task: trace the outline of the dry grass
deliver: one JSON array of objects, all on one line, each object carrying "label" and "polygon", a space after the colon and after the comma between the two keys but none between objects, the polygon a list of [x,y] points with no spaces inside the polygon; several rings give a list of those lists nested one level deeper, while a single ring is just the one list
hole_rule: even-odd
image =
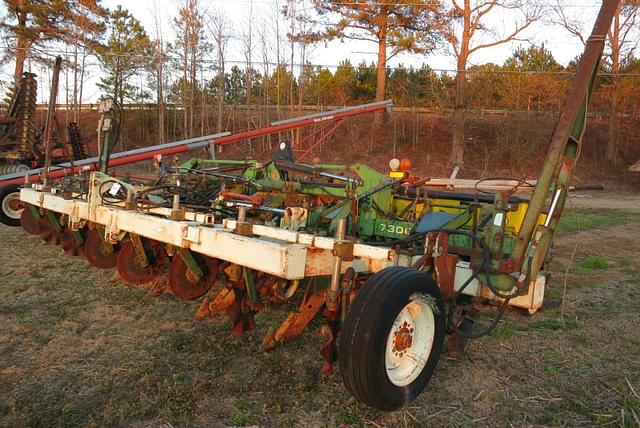
[{"label": "dry grass", "polygon": [[[295,342],[266,354],[258,346],[268,327],[283,319],[288,307],[258,316],[258,330],[239,339],[229,335],[225,320],[197,322],[192,318],[196,304],[177,301],[169,297],[156,298],[111,279],[114,272],[90,269],[84,260],[62,257],[59,248],[45,246],[19,229],[0,228],[0,425],[5,426],[93,426],[116,425],[141,426],[440,426],[619,425],[634,426],[640,413],[640,339],[637,316],[640,306],[640,221],[633,220],[624,226],[610,222],[589,231],[567,232],[556,240],[553,271],[557,273],[548,292],[546,309],[531,317],[513,311],[492,336],[470,343],[467,354],[460,360],[443,359],[426,391],[407,410],[388,414],[376,412],[356,403],[342,387],[339,373],[326,377],[319,375],[321,338],[316,335],[319,323]],[[563,271],[575,243],[579,242],[576,260],[597,256],[606,260],[609,268],[569,273],[564,328],[559,318]]]}]

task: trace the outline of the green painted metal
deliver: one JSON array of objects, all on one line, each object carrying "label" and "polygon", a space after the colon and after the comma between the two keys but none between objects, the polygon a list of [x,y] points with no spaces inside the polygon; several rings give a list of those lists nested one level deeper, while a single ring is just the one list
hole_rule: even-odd
[{"label": "green painted metal", "polygon": [[53,211],[46,211],[46,215],[50,222],[55,232],[59,233],[62,231],[62,227],[58,220],[58,219]]},{"label": "green painted metal", "polygon": [[[581,139],[585,129],[587,109],[604,47],[606,36],[620,0],[604,0],[591,35],[587,42],[587,46],[579,64],[574,82],[553,135],[543,168],[527,211],[513,252],[509,259],[522,271],[525,267],[527,253],[536,229],[538,217],[543,211],[549,197],[559,190],[555,209],[549,227],[553,230],[557,226],[567,195],[569,182],[573,168],[580,152]],[[537,251],[543,251],[540,246]]]},{"label": "green painted metal", "polygon": [[184,262],[187,267],[196,280],[196,281],[200,281],[204,276],[204,274],[198,263],[193,256],[190,250],[185,248],[177,248],[177,252],[179,256]]},{"label": "green painted metal", "polygon": [[39,220],[41,217],[41,215],[37,207],[31,204],[26,204],[27,207],[30,211],[35,219]]},{"label": "green painted metal", "polygon": [[254,277],[253,271],[243,266],[243,276],[245,284],[247,291],[247,295],[249,299],[252,304],[256,304],[258,301],[258,296],[257,291],[255,286]]},{"label": "green painted metal", "polygon": [[415,225],[415,223],[411,222],[383,219],[375,220],[375,226],[372,234],[378,237],[396,239],[401,239],[407,237],[411,232]]},{"label": "green painted metal", "polygon": [[73,238],[76,242],[78,245],[82,245],[84,243],[84,239],[79,231],[73,231],[72,234]]},{"label": "green painted metal", "polygon": [[96,229],[104,247],[112,252],[113,252],[114,248],[112,244],[105,239],[105,229],[104,225],[96,224]]}]

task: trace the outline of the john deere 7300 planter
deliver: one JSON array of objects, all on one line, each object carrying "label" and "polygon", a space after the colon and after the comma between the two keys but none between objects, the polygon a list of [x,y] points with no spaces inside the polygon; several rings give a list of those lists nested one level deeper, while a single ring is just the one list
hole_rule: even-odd
[{"label": "john deere 7300 planter", "polygon": [[[162,170],[152,181],[140,182],[116,178],[108,174],[108,152],[103,154],[101,171],[42,185],[26,184],[19,195],[26,207],[20,220],[26,230],[52,243],[60,243],[68,254],[83,255],[97,268],[116,268],[123,280],[136,284],[151,284],[152,291],[187,300],[201,299],[197,318],[228,316],[233,333],[241,334],[255,326],[254,315],[277,303],[296,299],[300,306],[264,337],[262,347],[268,350],[300,335],[315,317],[322,317],[324,372],[329,374],[337,360],[346,388],[361,402],[382,410],[394,410],[406,405],[424,389],[446,345],[452,353],[460,350],[465,339],[483,336],[495,327],[508,305],[535,312],[543,304],[548,254],[567,195],[571,174],[579,155],[589,99],[607,33],[618,1],[605,0],[548,148],[545,164],[537,182],[496,176],[477,180],[436,180],[412,176],[409,161],[391,160],[389,171],[379,172],[363,164],[343,165],[297,162],[289,144],[283,141],[271,161],[194,159]],[[492,322],[475,322],[472,306],[479,301],[490,302],[497,307]]]}]

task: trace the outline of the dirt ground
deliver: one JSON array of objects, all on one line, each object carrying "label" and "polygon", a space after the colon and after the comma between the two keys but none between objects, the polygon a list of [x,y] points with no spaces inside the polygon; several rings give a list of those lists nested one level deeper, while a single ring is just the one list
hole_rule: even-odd
[{"label": "dirt ground", "polygon": [[278,324],[292,307],[281,307],[259,316],[257,330],[239,338],[230,335],[226,320],[196,321],[193,317],[197,303],[180,302],[168,296],[156,297],[112,279],[114,272],[91,269],[82,258],[63,257],[60,248],[47,246],[17,228],[0,227],[0,425],[9,427],[32,426],[296,426],[327,427],[350,426],[396,427],[449,426],[640,426],[640,209],[638,194],[606,197],[571,197],[554,250],[553,274],[543,310],[532,316],[512,310],[492,335],[469,343],[466,355],[458,360],[443,358],[425,392],[405,410],[387,414],[371,410],[355,402],[342,386],[339,372],[327,377],[321,376],[319,322],[295,342],[266,354],[258,348],[267,328]]}]

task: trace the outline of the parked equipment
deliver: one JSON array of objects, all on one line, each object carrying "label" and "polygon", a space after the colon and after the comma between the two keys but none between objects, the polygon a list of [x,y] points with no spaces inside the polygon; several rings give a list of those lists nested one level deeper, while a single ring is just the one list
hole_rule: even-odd
[{"label": "parked equipment", "polygon": [[[196,315],[200,319],[225,315],[231,320],[231,329],[236,335],[255,327],[254,315],[275,303],[299,298],[300,307],[265,335],[262,346],[269,350],[301,334],[313,318],[321,314],[326,322],[321,326],[323,373],[330,373],[336,360],[347,389],[364,404],[387,411],[405,407],[426,387],[446,343],[450,352],[460,352],[465,339],[481,337],[494,329],[509,304],[535,312],[542,303],[546,281],[545,263],[565,202],[572,172],[579,155],[587,108],[607,32],[618,2],[604,1],[547,152],[545,165],[537,182],[489,177],[471,183],[449,178],[455,192],[431,180],[411,176],[409,161],[391,160],[389,173],[382,174],[364,165],[296,164],[292,147],[284,140],[271,161],[195,159],[164,170],[151,183],[128,182],[100,172],[68,179],[56,186],[24,185],[19,198],[26,205],[20,220],[25,230],[51,243],[63,243],[66,253],[85,256],[96,268],[116,267],[122,278],[133,284],[151,283],[154,294],[168,293],[185,300],[202,299]],[[497,304],[495,319],[481,326],[474,318],[473,304],[481,298]],[[231,135],[210,138],[214,144],[233,140]]]},{"label": "parked equipment", "polygon": [[[113,103],[109,105],[103,104],[102,110],[101,129],[105,124],[105,117],[110,115],[109,122],[112,129],[107,135],[102,130],[100,136],[101,148],[107,147],[109,152],[108,167],[116,167],[173,155],[217,145],[229,144],[269,135],[276,134],[304,127],[314,126],[315,130],[299,142],[292,150],[298,155],[307,156],[328,140],[328,139],[345,120],[350,117],[380,111],[391,111],[392,101],[385,101],[360,105],[273,122],[269,126],[252,130],[235,133],[225,132],[111,154],[114,145],[111,137],[119,135],[117,111],[111,112],[112,107],[119,111],[120,107]],[[12,226],[18,226],[21,212],[23,208],[19,201],[19,189],[26,179],[29,183],[37,183],[43,181],[45,168],[41,162],[32,169],[25,164],[17,164],[3,169],[0,165],[0,223]],[[101,157],[97,156],[55,164],[48,168],[48,178],[56,179],[101,169],[100,162]],[[74,153],[86,153],[85,147],[77,147],[72,143],[77,140],[77,126],[70,126],[69,140]],[[105,134],[108,142],[104,145]],[[60,158],[54,158],[54,163]]]},{"label": "parked equipment", "polygon": [[[68,122],[66,144],[62,139],[56,115],[56,104],[59,77],[63,58],[57,57],[53,69],[49,103],[42,127],[38,128],[36,114],[37,83],[35,74],[25,72],[15,87],[11,89],[5,102],[6,108],[4,117],[0,117],[0,222],[12,226],[18,226],[22,205],[19,200],[19,186],[24,180],[24,175],[34,168],[46,167],[47,162],[54,164],[69,161],[73,162],[87,157],[86,150],[76,123]],[[19,180],[2,180],[7,177],[19,177]]]}]

